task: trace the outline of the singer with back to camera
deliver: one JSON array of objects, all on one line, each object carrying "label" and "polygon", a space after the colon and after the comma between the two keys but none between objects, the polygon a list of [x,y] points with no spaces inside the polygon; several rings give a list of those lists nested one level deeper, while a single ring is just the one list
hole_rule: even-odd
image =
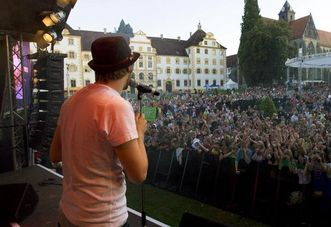
[{"label": "singer with back to camera", "polygon": [[144,142],[144,134],[147,128],[147,121],[139,112],[135,115],[132,105],[120,95],[129,85],[134,62],[138,59],[139,53],[132,52],[124,38],[119,36],[99,38],[92,43],[91,50],[93,59],[88,64],[95,72],[96,82],[81,89],[68,99],[62,106],[51,146],[50,159],[54,162],[63,162],[63,190],[59,212],[59,226],[64,227],[78,226],[83,227],[110,227],[129,226],[127,221],[128,215],[125,192],[126,193],[125,175],[131,182],[140,183],[145,180],[148,167],[148,162]]}]

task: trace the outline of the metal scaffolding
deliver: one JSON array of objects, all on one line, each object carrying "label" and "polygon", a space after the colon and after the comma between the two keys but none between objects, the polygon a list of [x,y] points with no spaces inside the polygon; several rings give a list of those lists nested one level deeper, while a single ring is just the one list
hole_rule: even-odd
[{"label": "metal scaffolding", "polygon": [[0,130],[3,130],[3,133],[9,133],[10,135],[9,147],[11,155],[12,167],[14,170],[19,169],[28,164],[28,160],[27,113],[26,93],[24,75],[23,39],[21,35],[19,41],[9,34],[2,34],[5,40],[6,56],[5,74],[6,80],[3,95],[0,124],[1,126]]}]

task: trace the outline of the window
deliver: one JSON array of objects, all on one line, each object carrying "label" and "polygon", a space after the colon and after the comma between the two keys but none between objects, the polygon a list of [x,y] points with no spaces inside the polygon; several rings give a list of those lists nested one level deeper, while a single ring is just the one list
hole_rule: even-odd
[{"label": "window", "polygon": [[220,83],[221,86],[224,86],[224,80],[221,80]]},{"label": "window", "polygon": [[215,69],[213,69],[212,72],[213,74],[217,74],[217,70]]},{"label": "window", "polygon": [[197,68],[197,74],[200,74],[201,73],[201,69],[199,68]]},{"label": "window", "polygon": [[188,59],[183,59],[183,64],[188,64]]},{"label": "window", "polygon": [[204,41],[204,45],[208,45],[208,42],[206,41]]},{"label": "window", "polygon": [[143,51],[143,47],[140,46],[139,48],[139,52],[142,52]]},{"label": "window", "polygon": [[190,79],[189,81],[189,86],[193,85],[192,84],[192,81]]},{"label": "window", "polygon": [[197,48],[196,51],[196,53],[200,53],[200,48]]},{"label": "window", "polygon": [[144,80],[144,73],[139,73],[139,80]]},{"label": "window", "polygon": [[132,73],[131,76],[132,79],[135,80],[135,73]]},{"label": "window", "polygon": [[216,49],[213,49],[212,52],[213,55],[216,55]]},{"label": "window", "polygon": [[74,45],[74,39],[70,38],[68,40],[68,44],[70,45]]},{"label": "window", "polygon": [[149,80],[153,80],[153,73],[148,73],[148,78]]},{"label": "window", "polygon": [[216,46],[216,42],[214,40],[212,43],[212,46]]},{"label": "window", "polygon": [[201,62],[200,58],[198,58],[196,59],[197,63],[197,64],[201,64]]},{"label": "window", "polygon": [[171,71],[170,67],[167,67],[166,71],[169,75],[171,72]]},{"label": "window", "polygon": [[176,74],[180,74],[180,69],[178,68],[176,68]]},{"label": "window", "polygon": [[223,75],[224,73],[224,69],[220,69],[220,74]]},{"label": "window", "polygon": [[216,80],[213,80],[213,85],[216,85]]},{"label": "window", "polygon": [[90,55],[88,54],[84,54],[84,59],[85,61],[89,61],[90,59]]},{"label": "window", "polygon": [[209,80],[207,80],[209,79],[205,80],[205,85],[208,85],[209,84]]},{"label": "window", "polygon": [[213,59],[212,62],[213,65],[216,65],[216,59]]},{"label": "window", "polygon": [[166,64],[170,64],[171,62],[171,61],[170,57],[166,57]]},{"label": "window", "polygon": [[176,86],[179,87],[180,87],[180,80],[176,80]]},{"label": "window", "polygon": [[187,72],[188,72],[186,68],[184,69],[183,70],[183,74],[187,74]]},{"label": "window", "polygon": [[209,60],[210,59],[206,58],[204,63],[206,64],[204,65],[208,65],[209,64]]},{"label": "window", "polygon": [[180,64],[180,59],[179,58],[175,58],[175,62],[176,64]]},{"label": "window", "polygon": [[162,80],[157,80],[157,86],[160,87],[162,86],[161,81]]},{"label": "window", "polygon": [[90,80],[86,79],[88,80],[85,80],[85,85],[89,85],[91,83]]},{"label": "window", "polygon": [[68,54],[68,58],[72,58],[71,59],[75,58],[75,52],[71,51],[69,51]]},{"label": "window", "polygon": [[139,68],[143,68],[144,67],[143,60],[143,56],[141,56],[139,57],[138,66]]},{"label": "window", "polygon": [[205,68],[204,72],[205,74],[209,74],[209,69],[207,68]]},{"label": "window", "polygon": [[208,54],[208,49],[205,49],[204,52],[206,54]]},{"label": "window", "polygon": [[153,67],[153,63],[152,58],[150,55],[148,58],[148,68],[152,68]]},{"label": "window", "polygon": [[73,64],[69,64],[68,67],[68,71],[71,72],[76,72],[77,70],[77,66]]},{"label": "window", "polygon": [[161,68],[157,68],[157,72],[158,74],[162,74],[162,69]]},{"label": "window", "polygon": [[71,79],[70,82],[71,87],[76,87],[76,80],[75,79]]},{"label": "window", "polygon": [[200,88],[201,84],[201,80],[199,78],[197,81],[197,86],[199,86]]},{"label": "window", "polygon": [[151,52],[151,47],[147,47],[147,52]]},{"label": "window", "polygon": [[188,80],[184,80],[184,86],[187,87],[188,85]]}]

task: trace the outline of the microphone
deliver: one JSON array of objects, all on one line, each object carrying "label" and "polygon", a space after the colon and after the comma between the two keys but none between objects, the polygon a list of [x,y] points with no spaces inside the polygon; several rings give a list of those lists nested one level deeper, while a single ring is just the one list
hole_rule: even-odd
[{"label": "microphone", "polygon": [[139,92],[144,93],[150,93],[155,96],[159,96],[161,94],[158,91],[153,88],[143,84],[137,82],[131,79],[130,78],[129,85],[130,86],[136,88]]}]

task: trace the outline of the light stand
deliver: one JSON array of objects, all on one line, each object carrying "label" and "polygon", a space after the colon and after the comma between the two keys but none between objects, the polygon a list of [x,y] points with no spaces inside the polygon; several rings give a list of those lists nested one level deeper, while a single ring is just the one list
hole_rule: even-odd
[{"label": "light stand", "polygon": [[[142,182],[141,185],[141,225],[144,227],[146,227],[146,213],[144,209],[144,182]],[[139,88],[137,97],[138,101],[138,109],[140,116],[142,113],[142,98],[143,90],[142,92]]]}]

